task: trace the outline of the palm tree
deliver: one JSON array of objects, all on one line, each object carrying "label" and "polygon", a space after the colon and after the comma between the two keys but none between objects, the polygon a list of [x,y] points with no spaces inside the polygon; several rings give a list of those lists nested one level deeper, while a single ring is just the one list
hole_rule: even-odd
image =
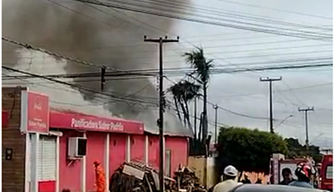
[{"label": "palm tree", "polygon": [[[176,108],[177,114],[180,120],[183,121],[184,125],[189,127],[190,128],[192,127],[190,121],[189,110],[188,103],[196,97],[198,96],[199,91],[201,88],[201,86],[189,81],[185,80],[183,80],[172,86],[167,90],[172,93],[174,100],[174,101]],[[181,118],[180,110],[180,106],[183,114],[183,118]]]},{"label": "palm tree", "polygon": [[208,60],[205,58],[203,48],[197,47],[196,48],[196,49],[190,52],[187,52],[182,55],[185,57],[187,63],[191,65],[194,69],[194,72],[190,75],[195,75],[197,79],[197,80],[201,85],[203,92],[203,99],[202,128],[203,128],[202,135],[203,143],[207,137],[208,131],[207,110],[207,89],[211,74],[211,70],[213,67],[213,60],[211,59]]},{"label": "palm tree", "polygon": [[[203,151],[206,155],[208,154],[206,148],[204,144],[208,134],[207,115],[207,91],[208,85],[210,78],[213,60],[207,60],[204,55],[204,52],[202,48],[196,47],[194,51],[184,53],[183,56],[188,64],[190,64],[194,71],[188,75],[192,80],[190,81],[182,80],[168,89],[168,91],[172,93],[178,116],[181,121],[183,121],[184,125],[190,128],[192,127],[190,121],[189,114],[188,103],[201,95],[202,95],[204,99],[203,105],[203,111],[200,117],[201,121],[199,127],[198,138],[197,135],[197,129],[198,128],[194,127],[194,139],[192,139],[190,153],[198,155],[203,154]],[[180,116],[180,107],[183,113],[183,117]],[[203,92],[203,95],[200,93]]]}]

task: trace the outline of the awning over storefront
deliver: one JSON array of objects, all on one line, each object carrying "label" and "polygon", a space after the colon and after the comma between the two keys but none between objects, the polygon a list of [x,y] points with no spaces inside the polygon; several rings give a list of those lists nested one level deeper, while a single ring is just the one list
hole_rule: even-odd
[{"label": "awning over storefront", "polygon": [[69,129],[79,130],[86,131],[111,132],[123,133],[132,134],[144,134],[144,125],[142,122],[122,119],[118,118],[110,118],[94,116],[72,111],[50,110],[50,128]]}]

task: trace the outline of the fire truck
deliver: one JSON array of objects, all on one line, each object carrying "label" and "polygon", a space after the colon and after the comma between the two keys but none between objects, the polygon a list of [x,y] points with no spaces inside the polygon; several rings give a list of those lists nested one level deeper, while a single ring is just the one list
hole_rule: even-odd
[{"label": "fire truck", "polygon": [[333,168],[333,155],[331,154],[326,154],[328,155],[324,155],[321,163],[320,172],[319,177],[320,175],[319,182],[319,188],[321,189],[333,191],[333,181],[332,177],[333,173],[332,166]]},{"label": "fire truck", "polygon": [[273,154],[270,164],[270,177],[271,175],[270,183],[273,184],[277,184],[281,181],[283,180],[282,175],[282,171],[285,167],[290,169],[292,173],[292,177],[297,180],[297,178],[294,173],[298,163],[303,163],[307,164],[311,167],[312,171],[314,174],[311,179],[311,183],[315,186],[319,185],[318,184],[317,173],[314,162],[312,158],[303,158],[289,159],[285,159],[285,156],[282,154]]}]

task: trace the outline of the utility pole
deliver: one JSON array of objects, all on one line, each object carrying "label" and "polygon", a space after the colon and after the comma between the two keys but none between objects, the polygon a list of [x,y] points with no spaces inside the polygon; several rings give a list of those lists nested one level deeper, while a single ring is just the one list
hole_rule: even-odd
[{"label": "utility pole", "polygon": [[195,131],[194,137],[195,143],[197,140],[197,99],[195,96],[194,101],[194,133]]},{"label": "utility pole", "polygon": [[159,173],[159,186],[160,192],[164,192],[164,141],[163,143],[164,137],[164,133],[163,128],[164,120],[163,116],[165,108],[165,97],[163,87],[163,77],[164,79],[163,72],[163,44],[166,43],[170,43],[179,42],[179,37],[176,38],[178,39],[169,39],[166,35],[164,39],[161,37],[157,39],[149,39],[148,40],[146,36],[144,36],[144,42],[148,42],[159,43],[159,118],[157,121],[157,123],[159,127],[159,146],[160,152]]},{"label": "utility pole", "polygon": [[308,127],[308,112],[310,111],[314,111],[314,107],[309,107],[307,108],[298,108],[299,112],[304,112],[305,116],[305,124],[306,134],[306,138],[305,143],[307,152],[309,149],[309,142]]},{"label": "utility pole", "polygon": [[218,114],[218,105],[213,105],[213,107],[215,111],[215,144],[217,144],[217,136],[218,132],[217,127],[217,120],[218,116],[217,118]]},{"label": "utility pole", "polygon": [[272,82],[275,81],[281,81],[282,79],[282,77],[277,78],[273,78],[268,77],[264,78],[260,78],[260,81],[263,82],[269,82],[269,110],[270,126],[270,132],[273,133],[274,133],[273,118],[273,106],[272,89]]}]

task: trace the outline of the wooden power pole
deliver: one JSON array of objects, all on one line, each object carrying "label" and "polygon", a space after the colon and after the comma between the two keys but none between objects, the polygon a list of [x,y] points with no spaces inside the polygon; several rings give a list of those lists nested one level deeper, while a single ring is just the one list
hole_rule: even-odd
[{"label": "wooden power pole", "polygon": [[159,45],[159,118],[157,122],[159,129],[159,141],[160,151],[159,178],[159,186],[160,192],[164,192],[164,141],[163,143],[164,133],[163,128],[164,120],[163,116],[165,107],[165,96],[163,88],[163,77],[164,79],[163,72],[163,44],[166,43],[170,43],[179,42],[179,37],[176,38],[178,39],[168,39],[168,37],[163,38],[161,37],[157,39],[147,39],[145,35],[144,38],[144,42],[149,42],[158,43]]},{"label": "wooden power pole", "polygon": [[273,95],[272,86],[272,82],[275,81],[281,81],[282,79],[282,77],[277,78],[273,78],[268,77],[264,78],[260,78],[260,81],[263,82],[269,82],[269,110],[270,126],[270,132],[273,133],[274,133],[273,116],[273,100],[272,93]]},{"label": "wooden power pole", "polygon": [[308,112],[310,111],[314,111],[314,107],[309,107],[307,108],[298,108],[299,112],[304,112],[305,116],[305,126],[306,134],[306,138],[305,143],[307,152],[309,149],[309,140],[308,125]]}]

